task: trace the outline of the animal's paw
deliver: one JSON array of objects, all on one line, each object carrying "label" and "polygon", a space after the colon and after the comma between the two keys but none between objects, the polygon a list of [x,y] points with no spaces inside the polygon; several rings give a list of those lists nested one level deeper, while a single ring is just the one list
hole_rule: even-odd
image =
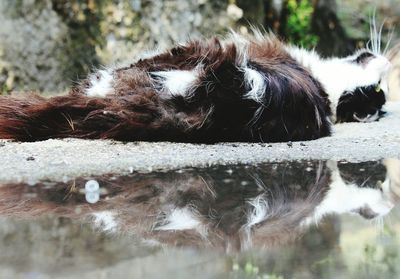
[{"label": "animal's paw", "polygon": [[379,110],[378,110],[373,114],[369,114],[365,115],[356,113],[358,112],[353,113],[353,117],[355,121],[366,123],[373,122],[379,120],[386,112]]}]

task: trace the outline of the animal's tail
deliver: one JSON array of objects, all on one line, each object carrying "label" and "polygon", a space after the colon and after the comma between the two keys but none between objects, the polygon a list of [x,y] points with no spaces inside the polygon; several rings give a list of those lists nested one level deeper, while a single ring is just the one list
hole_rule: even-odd
[{"label": "animal's tail", "polygon": [[95,98],[82,95],[68,94],[70,95],[47,98],[35,95],[20,97],[10,97],[4,96],[0,97],[0,138],[22,141],[35,141],[53,138],[64,138],[68,137],[83,138],[111,138],[121,140],[136,140],[147,139],[150,135],[154,125],[163,125],[156,120],[160,118],[158,105],[141,96],[129,96],[125,98]]}]

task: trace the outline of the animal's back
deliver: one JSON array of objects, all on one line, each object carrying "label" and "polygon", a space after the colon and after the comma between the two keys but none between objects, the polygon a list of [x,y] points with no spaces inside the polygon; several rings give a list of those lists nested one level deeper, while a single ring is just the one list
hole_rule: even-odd
[{"label": "animal's back", "polygon": [[290,56],[283,44],[272,35],[245,38],[233,35],[225,40],[214,38],[209,40],[189,42],[149,58],[139,60],[128,67],[100,71],[92,75],[67,95],[54,97],[47,99],[36,96],[29,96],[24,98],[4,97],[0,100],[0,138],[30,141],[67,137],[88,138],[110,138],[120,140],[178,141],[191,142],[246,141],[279,141],[316,139],[330,134],[330,111],[328,97],[320,83],[314,78],[310,72]]}]

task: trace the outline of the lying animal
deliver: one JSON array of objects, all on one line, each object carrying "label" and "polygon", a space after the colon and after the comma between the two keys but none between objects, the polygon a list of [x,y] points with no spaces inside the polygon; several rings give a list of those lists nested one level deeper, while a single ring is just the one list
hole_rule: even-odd
[{"label": "lying animal", "polygon": [[127,67],[101,70],[91,75],[66,95],[47,98],[36,95],[20,97],[0,97],[0,138],[24,141],[32,141],[68,137],[98,139],[193,142],[210,143],[223,141],[268,142],[310,140],[330,135],[332,122],[358,121],[363,122],[375,121],[383,114],[382,109],[388,89],[386,77],[391,62],[381,54],[377,37],[373,41],[372,48],[360,50],[350,57],[323,59],[314,52],[284,44],[271,34],[265,34],[255,31],[253,36],[243,36],[233,33],[227,39],[214,38],[202,41],[191,41],[150,57],[139,60]]}]

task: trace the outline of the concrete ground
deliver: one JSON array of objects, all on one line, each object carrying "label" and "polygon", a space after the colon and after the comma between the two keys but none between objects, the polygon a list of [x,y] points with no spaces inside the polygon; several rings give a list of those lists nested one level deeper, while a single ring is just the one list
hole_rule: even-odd
[{"label": "concrete ground", "polygon": [[400,158],[400,102],[387,103],[387,116],[375,123],[349,123],[335,125],[333,136],[312,141],[270,144],[266,143],[253,144],[245,143],[223,143],[212,145],[203,145],[162,142],[158,143],[140,142],[123,143],[107,140],[79,140],[75,139],[57,140],[49,140],[41,142],[25,143],[0,141],[0,157],[1,161],[0,184],[19,182],[34,183],[39,180],[46,179],[65,181],[78,176],[91,176],[111,173],[126,174],[132,172],[148,172],[156,170],[163,170],[178,169],[188,167],[202,167],[220,164],[252,164],[273,161],[309,159],[344,159],[355,161],[375,160],[385,158]]}]

